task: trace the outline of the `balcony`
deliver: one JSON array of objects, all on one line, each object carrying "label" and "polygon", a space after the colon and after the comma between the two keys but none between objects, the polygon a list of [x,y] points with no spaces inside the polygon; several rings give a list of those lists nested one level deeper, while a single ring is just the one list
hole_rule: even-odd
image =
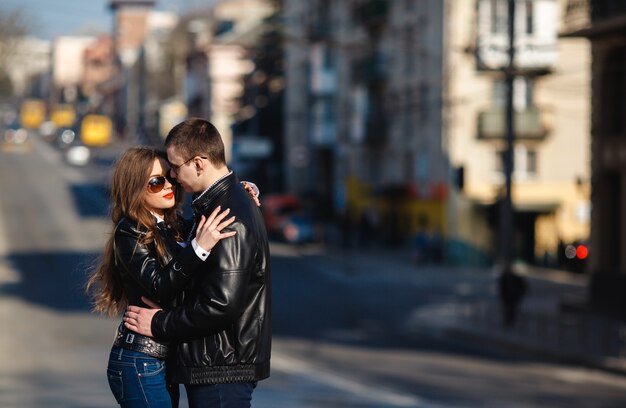
[{"label": "balcony", "polygon": [[[528,71],[548,71],[554,68],[557,62],[557,35],[558,13],[556,2],[536,1],[529,3],[518,1],[516,5],[515,59],[514,64],[517,69]],[[509,65],[508,9],[505,2],[495,2],[488,0],[478,0],[478,17],[475,48],[478,70],[500,70]]]},{"label": "balcony", "polygon": [[[545,115],[538,109],[533,107],[522,111],[516,111],[514,119],[515,133],[516,139],[541,141],[549,134],[550,129],[546,124]],[[497,140],[506,138],[506,127],[505,112],[503,108],[493,108],[479,113],[478,120],[477,138],[484,140]]]}]

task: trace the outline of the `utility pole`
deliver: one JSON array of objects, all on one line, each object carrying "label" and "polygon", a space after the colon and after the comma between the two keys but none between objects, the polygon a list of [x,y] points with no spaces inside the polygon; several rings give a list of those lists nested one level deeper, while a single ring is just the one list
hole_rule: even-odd
[{"label": "utility pole", "polygon": [[504,271],[510,271],[513,257],[514,231],[514,223],[512,197],[512,179],[514,167],[514,147],[515,143],[514,112],[514,82],[516,74],[515,69],[515,0],[508,0],[508,65],[504,70],[506,78],[506,109],[505,113],[506,133],[506,148],[504,154],[505,190],[505,194],[504,198],[501,202],[500,214],[501,226],[501,253]]}]

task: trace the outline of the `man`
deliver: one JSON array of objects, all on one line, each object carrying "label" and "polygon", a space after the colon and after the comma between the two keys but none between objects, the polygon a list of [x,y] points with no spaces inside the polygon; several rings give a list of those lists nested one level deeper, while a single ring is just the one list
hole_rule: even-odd
[{"label": "man", "polygon": [[228,208],[236,221],[228,228],[237,234],[215,246],[204,265],[205,271],[199,271],[184,292],[182,305],[172,310],[146,309],[129,305],[124,319],[127,328],[159,340],[177,342],[173,358],[168,363],[173,382],[185,384],[190,408],[211,407],[250,407],[253,389],[258,381],[269,377],[271,341],[271,275],[268,239],[260,211],[243,188],[235,175],[226,165],[224,147],[220,134],[210,122],[197,118],[191,118],[175,126],[168,134],[165,143],[171,174],[187,192],[195,193],[191,204],[197,221],[202,214],[208,215],[219,205],[224,209]]}]

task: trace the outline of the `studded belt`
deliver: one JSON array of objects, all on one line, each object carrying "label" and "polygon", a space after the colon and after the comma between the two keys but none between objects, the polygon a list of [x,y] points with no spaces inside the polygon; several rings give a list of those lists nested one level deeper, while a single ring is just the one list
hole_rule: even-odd
[{"label": "studded belt", "polygon": [[116,336],[114,340],[114,346],[135,351],[144,353],[156,358],[163,359],[167,358],[168,348],[167,344],[160,343],[151,338],[134,332],[126,328],[122,322],[117,330]]}]

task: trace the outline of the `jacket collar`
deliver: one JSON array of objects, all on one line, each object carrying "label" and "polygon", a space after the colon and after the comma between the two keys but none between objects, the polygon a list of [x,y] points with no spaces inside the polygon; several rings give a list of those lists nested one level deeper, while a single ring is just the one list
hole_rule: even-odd
[{"label": "jacket collar", "polygon": [[237,176],[231,171],[229,173],[211,185],[208,189],[193,199],[191,205],[197,219],[201,214],[206,213],[214,208],[219,203],[221,198],[227,191],[231,189],[231,186],[236,185],[238,182]]},{"label": "jacket collar", "polygon": [[230,169],[227,174],[221,177],[213,183],[201,193],[198,194],[194,194],[192,197],[193,201],[192,202],[198,199],[204,195],[210,190],[217,184],[225,178],[234,172]]}]

